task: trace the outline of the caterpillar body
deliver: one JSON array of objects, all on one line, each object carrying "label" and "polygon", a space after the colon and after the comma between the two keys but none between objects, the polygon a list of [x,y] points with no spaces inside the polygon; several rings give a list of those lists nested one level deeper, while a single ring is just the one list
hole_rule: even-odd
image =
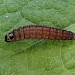
[{"label": "caterpillar body", "polygon": [[27,26],[21,27],[17,29],[15,29],[11,32],[6,35],[5,37],[5,41],[8,42],[20,40],[25,39],[43,39],[56,40],[71,40],[75,39],[75,34],[73,32],[59,29],[51,27],[45,26],[44,26],[31,25]]}]

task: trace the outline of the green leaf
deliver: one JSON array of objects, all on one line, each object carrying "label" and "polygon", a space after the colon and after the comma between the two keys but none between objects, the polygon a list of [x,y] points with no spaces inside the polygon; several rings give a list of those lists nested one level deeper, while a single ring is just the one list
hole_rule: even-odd
[{"label": "green leaf", "polygon": [[20,27],[21,26],[29,25],[30,24],[45,25],[59,28],[69,30],[73,32],[75,32],[75,0],[0,0],[0,75],[75,75],[75,41],[73,40],[60,41],[42,40],[30,40],[32,39],[27,40],[27,39],[19,41],[8,43],[7,44],[4,40],[5,35],[9,32],[16,28]]}]

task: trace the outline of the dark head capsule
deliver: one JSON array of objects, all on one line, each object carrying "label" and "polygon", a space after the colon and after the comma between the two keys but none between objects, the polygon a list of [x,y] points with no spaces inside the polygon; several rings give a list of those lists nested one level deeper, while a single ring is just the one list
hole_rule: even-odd
[{"label": "dark head capsule", "polygon": [[14,38],[13,33],[8,33],[10,34],[5,35],[5,40],[6,42],[10,42],[14,40]]}]

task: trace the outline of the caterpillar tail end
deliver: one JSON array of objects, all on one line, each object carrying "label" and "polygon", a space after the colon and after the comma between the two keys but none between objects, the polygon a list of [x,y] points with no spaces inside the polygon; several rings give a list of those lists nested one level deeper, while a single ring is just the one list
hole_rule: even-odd
[{"label": "caterpillar tail end", "polygon": [[75,33],[73,33],[73,40],[75,40]]}]

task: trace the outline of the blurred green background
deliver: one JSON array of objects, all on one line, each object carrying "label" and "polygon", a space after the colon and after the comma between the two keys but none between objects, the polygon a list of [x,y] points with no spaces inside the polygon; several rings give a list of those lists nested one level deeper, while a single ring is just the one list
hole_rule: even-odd
[{"label": "blurred green background", "polygon": [[64,41],[60,40],[61,41],[41,40],[30,40],[32,39],[27,40],[27,39],[19,41],[8,43],[7,44],[4,40],[5,35],[14,29],[19,27],[22,26],[33,24],[36,25],[45,25],[62,29],[65,29],[70,31],[75,32],[75,0],[0,0],[0,75],[75,75],[75,41],[73,40],[68,40]]}]

